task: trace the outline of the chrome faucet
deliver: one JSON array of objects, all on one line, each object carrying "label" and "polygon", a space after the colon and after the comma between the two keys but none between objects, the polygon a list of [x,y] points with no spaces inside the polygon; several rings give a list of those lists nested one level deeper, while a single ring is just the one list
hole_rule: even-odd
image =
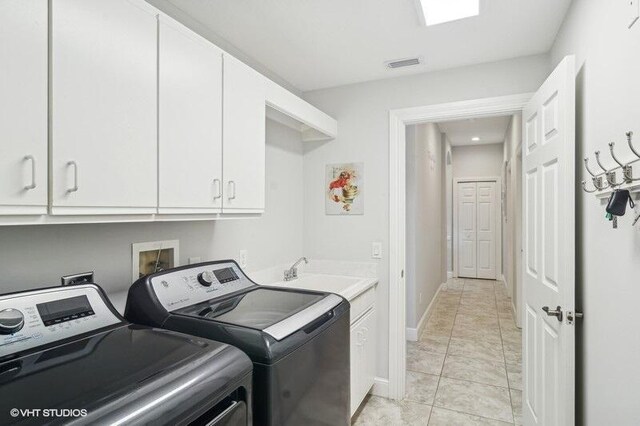
[{"label": "chrome faucet", "polygon": [[284,271],[284,281],[289,281],[294,280],[298,278],[298,271],[297,267],[303,260],[308,265],[308,261],[306,257],[302,257],[296,261],[289,269]]}]

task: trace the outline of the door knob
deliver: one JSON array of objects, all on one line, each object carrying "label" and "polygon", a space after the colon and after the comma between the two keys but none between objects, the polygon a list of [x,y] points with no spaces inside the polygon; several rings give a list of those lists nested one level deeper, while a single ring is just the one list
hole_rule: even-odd
[{"label": "door knob", "polygon": [[545,306],[541,309],[549,316],[554,316],[559,320],[557,321],[562,322],[563,318],[563,314],[562,310],[560,306],[557,306],[555,310],[550,310],[548,306]]}]

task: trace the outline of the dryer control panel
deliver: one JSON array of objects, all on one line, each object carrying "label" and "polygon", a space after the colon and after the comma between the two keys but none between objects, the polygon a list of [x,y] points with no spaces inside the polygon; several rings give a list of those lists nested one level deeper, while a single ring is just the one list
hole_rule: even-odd
[{"label": "dryer control panel", "polygon": [[122,322],[110,309],[103,299],[97,287],[90,285],[83,285],[45,289],[0,296],[0,358],[10,354],[24,351],[39,346],[62,340],[97,329]]},{"label": "dryer control panel", "polygon": [[219,262],[221,263],[200,264],[151,277],[150,281],[155,293],[163,307],[169,312],[216,298],[247,288],[255,286],[237,265],[232,262]]}]

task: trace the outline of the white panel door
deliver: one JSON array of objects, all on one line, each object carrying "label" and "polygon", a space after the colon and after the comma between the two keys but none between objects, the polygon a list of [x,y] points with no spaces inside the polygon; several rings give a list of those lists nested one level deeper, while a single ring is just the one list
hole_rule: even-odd
[{"label": "white panel door", "polygon": [[47,18],[47,0],[0,0],[0,214],[44,214],[47,210],[47,106],[47,51],[48,47]]},{"label": "white panel door", "polygon": [[[537,92],[524,110],[523,161],[524,201],[523,246],[524,250],[523,281],[523,320],[524,324],[523,345],[523,413],[525,425],[574,425],[575,329],[568,312],[575,311],[575,169],[575,72],[574,57],[565,58]],[[550,316],[557,308],[562,311],[562,316]],[[549,308],[547,314],[543,307]]]},{"label": "white panel door", "polygon": [[225,55],[224,60],[223,144],[223,168],[224,184],[223,213],[261,213],[265,206],[265,128],[266,114],[264,78],[255,71],[235,58]]},{"label": "white panel door", "polygon": [[477,229],[476,225],[477,191],[477,184],[474,182],[467,182],[463,183],[458,183],[458,252],[458,277],[477,278]]},{"label": "white panel door", "polygon": [[490,279],[496,279],[496,239],[497,235],[496,228],[496,211],[497,207],[496,192],[496,182],[477,182],[477,218],[476,222],[477,232],[477,278]]},{"label": "white panel door", "polygon": [[222,211],[222,51],[174,21],[161,15],[159,23],[159,213],[214,213]]},{"label": "white panel door", "polygon": [[52,214],[153,213],[157,207],[157,22],[155,10],[142,0],[56,0],[51,2],[52,24],[51,55],[52,79],[52,156],[51,160],[52,186]]}]

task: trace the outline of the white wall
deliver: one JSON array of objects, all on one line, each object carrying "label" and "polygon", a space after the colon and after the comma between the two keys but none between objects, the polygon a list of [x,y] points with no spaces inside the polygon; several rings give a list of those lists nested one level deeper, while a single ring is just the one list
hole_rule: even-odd
[{"label": "white wall", "polygon": [[[444,192],[445,202],[446,233],[445,237],[446,257],[446,272],[453,273],[453,165],[452,161],[453,157],[450,139],[444,133],[443,138],[444,148],[443,155],[444,157],[443,162],[445,170]],[[451,159],[449,163],[447,163],[447,158]]]},{"label": "white wall", "polygon": [[[452,146],[452,170],[453,178],[502,177],[503,173],[504,155],[504,143],[456,146]],[[501,262],[503,272],[505,267],[504,258],[504,237],[505,231],[503,222],[501,225],[501,233],[502,237],[501,252]],[[498,209],[502,210],[502,205],[497,205]],[[496,190],[501,191],[502,187],[497,187]]]},{"label": "white wall", "polygon": [[[577,308],[584,311],[585,318],[577,327],[577,424],[594,425],[640,425],[640,361],[640,330],[638,316],[638,305],[640,301],[640,227],[631,228],[632,216],[629,212],[619,220],[619,230],[613,230],[610,223],[604,220],[604,206],[592,196],[576,189],[577,243],[576,264]],[[604,0],[574,1],[551,52],[552,61],[555,66],[566,54],[576,54],[577,64],[576,94],[577,98],[576,135],[577,146],[576,161],[577,181],[587,178],[581,158],[588,155],[594,162],[594,150],[602,150],[607,159],[608,141],[617,141],[616,150],[625,161],[634,158],[625,143],[624,133],[632,129],[637,136],[636,146],[640,148],[640,22],[628,30],[628,2]],[[640,176],[640,168],[634,167],[636,176]]]},{"label": "white wall", "polygon": [[[388,261],[389,223],[389,109],[399,108],[515,94],[535,91],[547,76],[549,69],[547,55],[542,55],[404,77],[352,85],[304,93],[304,98],[339,121],[339,137],[329,142],[308,144],[304,155],[304,254],[316,258],[333,258],[360,261],[370,259],[372,241],[382,241],[384,258],[379,262],[380,283],[378,289],[379,341],[377,376],[384,378],[388,377],[388,285],[389,265]],[[327,163],[348,162],[361,161],[365,163],[365,183],[366,187],[365,214],[361,216],[325,216],[324,211],[324,168]]]},{"label": "white wall", "polygon": [[194,17],[186,13],[170,0],[145,0],[145,1],[184,25],[208,40],[217,46],[253,68],[273,81],[295,94],[300,96],[300,90],[262,64],[246,54],[242,51],[198,20],[198,17]]},{"label": "white wall", "polygon": [[517,279],[516,272],[516,260],[519,254],[519,248],[516,248],[516,236],[519,231],[516,220],[521,210],[518,205],[521,195],[521,188],[519,188],[517,176],[521,171],[518,162],[517,149],[521,145],[522,133],[522,119],[521,112],[512,116],[505,136],[504,149],[504,161],[509,163],[509,169],[503,184],[506,188],[506,198],[504,204],[506,211],[503,211],[502,219],[503,227],[503,265],[504,275],[509,295],[512,299],[514,306],[518,306],[518,294],[516,286]]},{"label": "white wall", "polygon": [[432,123],[408,127],[406,156],[407,166],[406,174],[407,208],[406,229],[407,235],[406,246],[407,328],[417,328],[420,320],[443,280],[442,271],[442,259],[444,251],[442,249],[442,202],[443,197],[442,136],[437,125]]},{"label": "white wall", "polygon": [[480,177],[500,177],[502,173],[503,159],[503,143],[498,144],[463,146],[454,146],[452,150],[453,164],[453,178]]},{"label": "white wall", "polygon": [[0,293],[45,286],[58,285],[60,275],[91,270],[96,271],[96,281],[108,291],[125,290],[131,283],[131,243],[179,238],[181,263],[186,263],[189,257],[200,256],[202,260],[228,258],[237,258],[239,249],[249,249],[248,270],[255,270],[294,260],[302,255],[302,190],[302,145],[300,134],[280,124],[267,120],[267,183],[266,212],[261,219],[229,220],[203,222],[63,225],[0,227]]}]

